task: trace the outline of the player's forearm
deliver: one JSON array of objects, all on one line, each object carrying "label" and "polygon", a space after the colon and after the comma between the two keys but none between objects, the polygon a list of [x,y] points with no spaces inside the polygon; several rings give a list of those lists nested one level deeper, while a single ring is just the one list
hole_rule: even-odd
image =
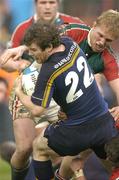
[{"label": "player's forearm", "polygon": [[17,61],[8,61],[7,63],[0,67],[3,69],[7,71],[8,72],[20,71],[19,70],[20,66],[20,62],[19,61],[15,62]]},{"label": "player's forearm", "polygon": [[19,60],[24,52],[29,49],[26,47],[28,46],[22,45],[24,46],[20,46],[16,48],[13,48],[5,50],[4,52],[0,57],[0,68],[2,68],[8,71],[13,71],[18,70],[19,66]]},{"label": "player's forearm", "polygon": [[43,112],[44,110],[45,109],[32,103],[31,98],[31,96],[27,96],[26,93],[25,95],[21,89],[17,94],[17,95],[19,98],[22,104],[31,112],[33,116],[40,116]]},{"label": "player's forearm", "polygon": [[109,81],[109,85],[110,85],[113,91],[116,96],[118,104],[119,106],[119,78],[116,79],[111,81]]}]

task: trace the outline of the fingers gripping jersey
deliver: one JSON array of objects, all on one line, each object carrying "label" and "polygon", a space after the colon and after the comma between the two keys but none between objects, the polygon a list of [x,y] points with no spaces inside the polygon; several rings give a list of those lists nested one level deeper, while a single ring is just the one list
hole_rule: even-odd
[{"label": "fingers gripping jersey", "polygon": [[[98,116],[107,112],[107,107],[104,102],[104,101],[99,93],[98,89],[95,82],[93,74],[86,61],[84,53],[80,50],[79,46],[70,39],[66,38],[62,38],[62,42],[65,46],[65,51],[63,52],[58,52],[50,56],[47,61],[43,64],[36,84],[35,91],[32,96],[32,102],[45,108],[48,107],[51,99],[53,95],[53,97],[58,104],[62,107],[63,111],[67,114],[69,120],[70,119],[75,119],[75,120],[80,118],[80,122],[86,121],[91,119],[91,117],[98,117]],[[47,73],[46,71],[47,68]]]}]

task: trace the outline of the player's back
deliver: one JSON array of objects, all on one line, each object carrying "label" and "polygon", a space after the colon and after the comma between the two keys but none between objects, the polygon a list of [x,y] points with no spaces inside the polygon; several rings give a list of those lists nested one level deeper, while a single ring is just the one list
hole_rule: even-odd
[{"label": "player's back", "polygon": [[[71,47],[68,54],[65,58],[64,60],[59,61],[56,65],[56,66],[60,65],[59,70],[57,73],[59,74],[55,80],[54,83],[55,88],[54,89],[54,98],[57,102],[63,109],[66,113],[69,119],[75,119],[80,118],[80,122],[91,120],[91,118],[97,117],[104,114],[107,110],[107,106],[104,101],[99,92],[94,77],[90,68],[86,61],[85,55],[84,54],[80,48],[74,43]],[[64,64],[62,63],[66,61]]]},{"label": "player's back", "polygon": [[[69,122],[75,124],[87,121],[100,116],[104,114],[108,111],[107,106],[104,102],[104,101],[99,92],[91,70],[89,66],[86,61],[85,55],[84,54],[77,44],[70,39],[68,38],[62,38],[62,43],[65,47],[65,51],[56,53],[50,56],[48,60],[44,63],[41,70],[41,74],[39,76],[39,84],[45,84],[42,86],[44,86],[41,90],[36,93],[40,94],[44,93],[43,98],[39,96],[39,99],[43,99],[41,103],[43,107],[47,107],[50,101],[50,97],[52,97],[52,94],[55,100],[61,107],[66,114],[67,114]],[[34,93],[33,97],[37,96]],[[39,85],[38,90],[40,87]],[[47,68],[47,73],[46,71]]]}]

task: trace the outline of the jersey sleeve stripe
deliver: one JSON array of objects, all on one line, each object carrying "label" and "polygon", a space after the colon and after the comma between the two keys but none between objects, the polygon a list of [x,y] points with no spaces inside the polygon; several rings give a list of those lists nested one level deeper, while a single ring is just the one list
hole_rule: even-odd
[{"label": "jersey sleeve stripe", "polygon": [[78,24],[70,23],[69,25],[65,26],[66,30],[76,29],[80,29],[88,31],[90,31],[90,27],[86,26],[87,25],[80,24],[76,23]]}]

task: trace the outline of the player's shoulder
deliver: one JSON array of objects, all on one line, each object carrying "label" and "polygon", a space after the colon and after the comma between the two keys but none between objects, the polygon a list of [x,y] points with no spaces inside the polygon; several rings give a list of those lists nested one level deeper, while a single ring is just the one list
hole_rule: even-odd
[{"label": "player's shoulder", "polygon": [[32,23],[33,23],[34,19],[33,17],[30,18],[22,22],[17,26],[12,35],[11,40],[12,41],[14,41],[15,38],[18,37],[16,38],[20,37],[20,38],[24,35],[25,31],[29,28]]},{"label": "player's shoulder", "polygon": [[65,22],[63,23],[78,23],[85,24],[80,18],[71,16],[63,13],[59,13],[59,17]]},{"label": "player's shoulder", "polygon": [[105,49],[102,53],[102,57],[105,63],[105,60],[107,63],[107,61],[111,62],[109,61],[113,61],[117,63],[118,63],[118,58],[116,54],[111,47],[107,47],[109,48],[105,48]]},{"label": "player's shoulder", "polygon": [[33,23],[34,19],[35,18],[31,17],[30,18],[20,23],[16,28],[16,29],[20,28],[24,28],[31,25]]},{"label": "player's shoulder", "polygon": [[90,26],[83,22],[80,18],[71,16],[69,15],[64,14],[60,13],[59,16],[61,20],[63,20],[64,25],[65,23],[65,28],[67,31],[78,30],[79,31],[80,30],[87,31],[87,34],[90,30]]}]

